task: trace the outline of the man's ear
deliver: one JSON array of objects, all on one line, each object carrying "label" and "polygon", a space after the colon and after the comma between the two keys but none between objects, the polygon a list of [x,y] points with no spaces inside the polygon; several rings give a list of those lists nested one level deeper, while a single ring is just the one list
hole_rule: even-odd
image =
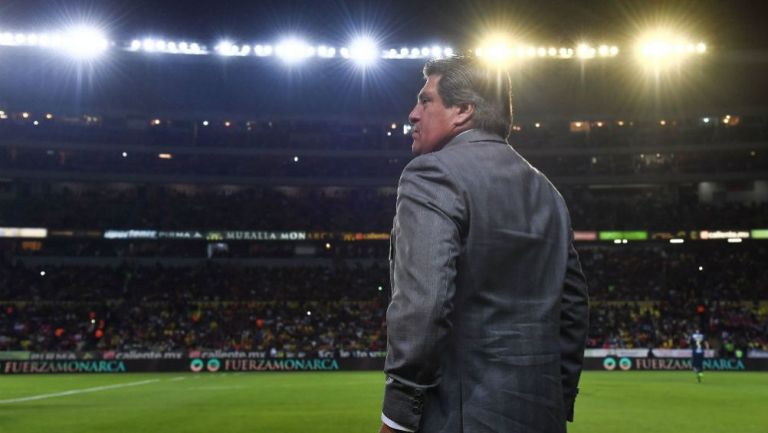
[{"label": "man's ear", "polygon": [[462,127],[467,126],[471,123],[475,113],[475,105],[470,103],[461,103],[456,105],[457,110],[456,115],[453,122],[454,126],[458,127]]}]

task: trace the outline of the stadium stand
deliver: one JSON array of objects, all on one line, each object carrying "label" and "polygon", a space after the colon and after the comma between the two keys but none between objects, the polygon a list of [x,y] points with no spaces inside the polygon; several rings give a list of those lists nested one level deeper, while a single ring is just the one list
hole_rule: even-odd
[{"label": "stadium stand", "polygon": [[[285,80],[285,72],[266,63],[230,63],[225,74],[208,59],[157,62],[126,53],[115,62],[133,73],[134,86],[116,82],[88,92],[61,82],[58,94],[79,94],[76,105],[44,86],[4,86],[0,119],[0,351],[62,352],[111,351],[259,350],[276,357],[333,356],[355,350],[384,351],[386,342],[385,313],[389,292],[387,258],[398,176],[411,157],[406,114],[419,85],[419,60],[411,60],[413,68],[392,68],[389,86],[367,88],[367,99],[339,92],[331,62],[299,80]],[[767,258],[768,205],[768,116],[761,107],[765,98],[742,78],[758,76],[755,64],[714,64],[708,79],[697,86],[716,103],[688,95],[681,107],[675,92],[635,98],[615,64],[580,72],[580,91],[574,90],[575,72],[554,63],[536,68],[515,91],[516,115],[509,143],[556,184],[568,203],[592,300],[589,348],[687,348],[690,331],[700,326],[714,348],[727,357],[747,348],[768,351]],[[6,83],[55,83],[58,71],[38,70],[28,78],[21,68],[5,67]],[[35,65],[39,57],[8,57]],[[23,237],[22,229],[30,229],[37,234]],[[719,86],[721,75],[732,85]]]},{"label": "stadium stand", "polygon": [[[35,192],[29,184],[5,185],[13,191],[0,198],[0,226],[36,226],[61,229],[110,229],[146,227],[169,230],[216,229],[225,228],[235,230],[260,229],[390,231],[396,201],[393,188],[370,189],[346,189],[283,191],[273,188],[227,188],[210,189],[190,187],[179,190],[166,187],[97,187],[81,184],[50,185],[46,192]],[[672,198],[666,199],[662,194],[643,192],[632,194],[623,191],[619,194],[602,194],[583,189],[562,188],[561,192],[572,205],[570,209],[574,229],[648,229],[669,230],[723,227],[734,229],[748,229],[760,226],[768,213],[768,203],[698,203]]]},{"label": "stadium stand", "polygon": [[[187,350],[198,349],[261,350],[276,353],[330,354],[352,350],[381,350],[385,345],[385,311],[389,290],[386,264],[375,260],[368,265],[306,266],[277,267],[236,265],[208,262],[193,266],[141,266],[125,264],[117,266],[27,266],[20,262],[4,261],[0,271],[2,309],[0,313],[0,350],[29,350],[42,352],[62,350]],[[736,251],[730,248],[711,247],[697,251],[674,252],[658,247],[592,247],[581,250],[585,272],[590,276],[592,295],[592,326],[588,346],[598,348],[687,347],[687,333],[699,326],[712,336],[713,348],[722,349],[729,343],[744,349],[768,349],[768,309],[758,301],[768,280],[768,270],[755,268],[753,260],[765,260],[765,248]]]}]

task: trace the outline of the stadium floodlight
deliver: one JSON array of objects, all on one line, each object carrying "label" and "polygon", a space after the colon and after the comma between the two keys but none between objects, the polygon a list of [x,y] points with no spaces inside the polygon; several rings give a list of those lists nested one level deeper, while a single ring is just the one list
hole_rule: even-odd
[{"label": "stadium floodlight", "polygon": [[325,58],[331,58],[335,57],[336,52],[335,48],[322,45],[317,48],[317,53],[318,57]]},{"label": "stadium floodlight", "polygon": [[350,45],[349,52],[350,58],[358,65],[363,67],[371,65],[377,60],[379,56],[378,54],[379,50],[377,44],[372,38],[365,36],[355,38]]},{"label": "stadium floodlight", "polygon": [[253,51],[256,56],[262,57],[266,56],[264,46],[260,44],[258,44],[253,47]]},{"label": "stadium floodlight", "polygon": [[241,46],[234,44],[231,41],[225,40],[220,42],[216,45],[214,49],[219,55],[224,56],[236,56],[241,55]]},{"label": "stadium floodlight", "polygon": [[103,32],[96,28],[87,26],[76,26],[67,30],[63,36],[63,49],[69,55],[77,59],[91,59],[103,54],[109,48],[109,41]]},{"label": "stadium floodlight", "polygon": [[[120,45],[124,51],[137,52],[205,55],[215,53],[224,56],[250,56],[267,57],[275,54],[289,63],[315,56],[322,58],[344,57],[366,65],[378,59],[413,59],[450,57],[454,55],[454,49],[437,45],[395,47],[382,50],[369,38],[361,38],[338,50],[326,45],[311,45],[292,37],[275,46],[265,45],[243,45],[228,41],[219,42],[209,52],[207,46],[189,42],[179,42],[147,37],[122,41]],[[476,49],[467,50],[493,64],[503,64],[522,59],[546,58],[553,59],[577,59],[611,58],[619,56],[620,48],[609,44],[592,45],[588,43],[581,43],[574,47],[512,43],[504,34],[497,34],[483,40]],[[0,46],[23,47],[58,48],[79,58],[93,57],[107,50],[113,44],[99,30],[79,25],[66,32],[54,33],[0,32]],[[657,31],[644,35],[635,48],[639,58],[646,64],[657,66],[679,63],[681,59],[702,55],[709,51],[705,42],[696,42],[669,32]]]},{"label": "stadium floodlight", "polygon": [[590,59],[596,57],[597,50],[586,43],[579,43],[576,48],[576,56],[580,59]]},{"label": "stadium floodlight", "polygon": [[189,43],[184,42],[178,43],[174,41],[167,41],[163,39],[144,38],[143,40],[133,40],[128,48],[129,51],[137,51],[141,50],[145,52],[154,53],[154,52],[176,54],[196,54],[191,52]]},{"label": "stadium floodlight", "polygon": [[[485,62],[498,67],[506,66],[512,59],[516,51],[513,49],[508,35],[498,33],[487,36],[475,51],[477,56],[482,58]],[[546,55],[546,49],[544,54]]]},{"label": "stadium floodlight", "polygon": [[55,48],[61,47],[62,45],[62,39],[61,35],[57,34],[54,34],[50,36],[50,42],[49,46]]},{"label": "stadium floodlight", "polygon": [[638,60],[644,65],[657,71],[660,69],[678,65],[686,58],[695,55],[705,54],[706,50],[706,45],[702,42],[695,44],[691,43],[687,37],[680,35],[664,29],[656,29],[641,36],[636,46],[636,52]]},{"label": "stadium floodlight", "polygon": [[288,38],[279,43],[275,48],[275,52],[277,56],[287,63],[296,63],[314,55],[314,49],[302,40],[295,38]]},{"label": "stadium floodlight", "polygon": [[214,49],[218,54],[222,55],[226,55],[231,51],[232,43],[229,41],[220,41],[214,48]]}]

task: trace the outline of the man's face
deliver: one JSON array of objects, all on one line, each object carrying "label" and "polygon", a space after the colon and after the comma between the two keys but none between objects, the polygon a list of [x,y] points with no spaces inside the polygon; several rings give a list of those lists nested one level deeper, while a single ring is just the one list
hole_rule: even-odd
[{"label": "man's face", "polygon": [[454,122],[459,111],[458,107],[446,107],[437,91],[440,75],[431,75],[427,79],[417,98],[417,103],[409,115],[409,120],[413,127],[412,132],[412,154],[419,155],[439,150],[452,138],[459,133]]}]

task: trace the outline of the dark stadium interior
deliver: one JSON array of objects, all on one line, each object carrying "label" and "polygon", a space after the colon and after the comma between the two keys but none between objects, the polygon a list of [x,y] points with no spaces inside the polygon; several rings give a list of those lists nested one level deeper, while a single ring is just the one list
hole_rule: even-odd
[{"label": "dark stadium interior", "polygon": [[[398,60],[362,74],[344,67],[338,59],[315,59],[302,67],[286,68],[275,59],[147,55],[120,51],[104,67],[62,65],[41,52],[0,48],[0,350],[33,352],[255,350],[282,358],[339,356],[357,350],[386,351],[385,312],[390,293],[387,259],[398,177],[411,158],[407,116],[420,86],[422,59]],[[591,307],[590,348],[688,348],[687,335],[700,326],[722,357],[734,357],[738,351],[768,351],[768,241],[754,233],[768,230],[768,60],[738,34],[719,53],[656,79],[632,72],[634,63],[604,59],[542,62],[512,70],[515,116],[510,144],[550,179],[566,198],[574,230],[593,233],[576,243],[589,284]],[[599,239],[597,233],[616,230],[656,233],[645,240]],[[47,229],[46,236],[17,237],[15,228]],[[297,241],[268,237],[295,231],[308,236]],[[216,238],[218,232],[231,233],[232,239]],[[131,230],[152,232],[132,237]]]}]

